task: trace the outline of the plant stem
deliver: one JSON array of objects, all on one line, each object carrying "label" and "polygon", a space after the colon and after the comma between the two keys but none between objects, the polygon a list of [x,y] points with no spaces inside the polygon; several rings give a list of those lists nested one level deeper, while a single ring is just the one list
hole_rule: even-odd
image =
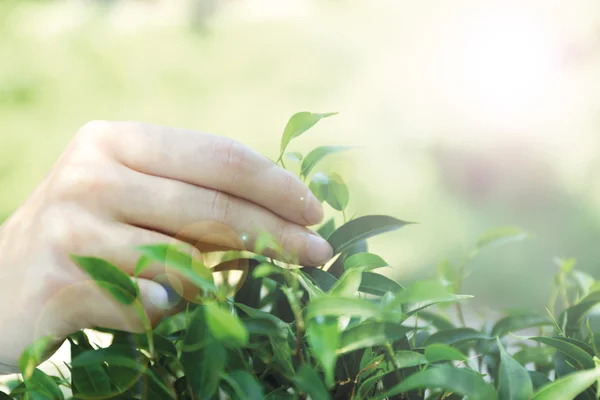
[{"label": "plant stem", "polygon": [[341,211],[344,223],[347,223],[347,219],[346,214],[344,209],[341,210]]},{"label": "plant stem", "polygon": [[389,342],[384,346],[385,348],[386,354],[390,361],[394,367],[395,372],[398,383],[402,381],[402,376],[399,368],[394,356],[394,352],[392,347],[390,343]]}]

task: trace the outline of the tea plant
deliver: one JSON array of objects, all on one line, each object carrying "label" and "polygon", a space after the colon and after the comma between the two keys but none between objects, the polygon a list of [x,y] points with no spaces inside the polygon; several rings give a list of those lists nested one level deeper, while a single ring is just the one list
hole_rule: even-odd
[{"label": "tea plant", "polygon": [[[146,320],[146,334],[134,334],[97,328],[113,338],[105,348],[90,342],[89,332],[78,332],[67,338],[71,349],[70,376],[49,376],[37,367],[48,342],[41,340],[24,351],[20,364],[23,379],[10,384],[11,391],[0,398],[33,399],[199,399],[440,399],[498,400],[598,399],[600,333],[592,312],[600,300],[600,285],[591,277],[574,269],[575,260],[560,260],[555,287],[547,309],[534,313],[514,312],[480,327],[466,326],[462,304],[473,299],[462,292],[462,281],[468,274],[471,260],[488,247],[525,238],[526,234],[515,228],[499,228],[482,235],[459,267],[443,262],[432,278],[403,285],[378,272],[390,266],[382,257],[368,251],[368,238],[405,227],[411,223],[386,215],[370,215],[348,218],[345,212],[349,201],[349,189],[340,175],[316,170],[321,160],[333,154],[349,150],[348,146],[322,146],[305,155],[286,151],[292,140],[329,115],[300,112],[291,117],[284,131],[277,163],[293,165],[321,202],[342,213],[340,227],[331,218],[317,230],[334,248],[335,256],[329,264],[315,268],[302,268],[267,235],[261,237],[252,253],[229,252],[213,270],[180,249],[164,244],[141,247],[136,276],[152,261],[159,261],[197,286],[201,294],[180,312],[168,317],[153,330]],[[119,302],[140,309],[136,282],[118,268],[102,260],[78,255],[72,258]],[[216,282],[215,273],[239,268],[243,276],[237,285]],[[285,263],[264,256],[266,248],[279,253]],[[455,310],[458,318],[450,319],[448,310]]]}]

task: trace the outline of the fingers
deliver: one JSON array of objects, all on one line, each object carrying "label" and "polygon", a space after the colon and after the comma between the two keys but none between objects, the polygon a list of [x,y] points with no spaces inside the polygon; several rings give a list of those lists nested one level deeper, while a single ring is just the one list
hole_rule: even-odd
[{"label": "fingers", "polygon": [[169,299],[167,291],[161,284],[147,279],[138,278],[136,280],[141,293],[139,299],[142,307],[136,307],[135,303],[131,306],[125,306],[109,295],[92,281],[85,281],[72,288],[71,292],[79,294],[78,301],[72,303],[71,312],[78,316],[79,329],[94,327],[100,327],[142,334],[145,330],[144,318],[147,317],[152,327],[157,325],[170,308]]},{"label": "fingers", "polygon": [[292,257],[284,260],[311,266],[325,264],[332,256],[332,249],[326,241],[303,226],[290,222],[251,202],[217,191],[181,182],[143,174],[132,171],[136,176],[129,178],[128,182],[135,182],[135,189],[127,190],[114,196],[115,202],[112,206],[125,223],[161,232],[194,243],[201,242],[243,250],[255,251],[258,237],[265,232],[271,235],[283,248],[285,255]]},{"label": "fingers", "polygon": [[281,168],[247,146],[230,139],[204,133],[137,123],[116,123],[113,129],[118,131],[110,147],[118,161],[135,170],[147,174],[180,181],[221,191],[259,205],[275,213],[284,218],[301,225],[315,225],[323,219],[323,210],[321,204],[306,186],[295,175]]}]

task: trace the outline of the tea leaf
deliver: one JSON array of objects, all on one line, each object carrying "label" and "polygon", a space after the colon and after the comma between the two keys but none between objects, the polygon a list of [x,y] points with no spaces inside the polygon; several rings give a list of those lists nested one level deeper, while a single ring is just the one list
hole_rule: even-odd
[{"label": "tea leaf", "polygon": [[455,328],[451,329],[441,330],[434,333],[426,339],[423,345],[426,346],[435,343],[440,343],[448,345],[452,345],[466,341],[479,340],[491,340],[491,337],[483,333],[471,328]]},{"label": "tea leaf", "polygon": [[309,153],[307,155],[302,162],[301,167],[301,176],[306,177],[310,174],[311,170],[315,167],[317,163],[327,156],[336,153],[342,152],[354,148],[350,146],[321,146],[316,148]]},{"label": "tea leaf", "polygon": [[217,289],[215,289],[212,271],[204,266],[202,262],[194,258],[190,255],[178,250],[175,246],[166,244],[141,246],[137,248],[143,255],[152,260],[160,263],[172,268],[182,275],[192,283],[204,291],[209,292],[213,292]]},{"label": "tea leaf", "polygon": [[115,299],[122,304],[127,305],[131,305],[137,297],[137,289],[129,276],[118,267],[102,259],[94,257],[82,257],[72,255],[71,257],[79,266],[83,268],[98,285],[110,292]]},{"label": "tea leaf", "polygon": [[510,242],[521,241],[531,237],[529,234],[517,227],[507,226],[509,227],[500,227],[489,230],[482,235],[476,245],[478,251],[486,247],[496,246]]},{"label": "tea leaf", "polygon": [[395,305],[401,305],[408,304],[408,312],[414,312],[419,309],[430,306],[434,304],[445,302],[453,302],[474,297],[469,295],[458,295],[450,292],[440,283],[436,281],[418,281],[413,283],[397,293],[393,303]]},{"label": "tea leaf", "polygon": [[493,327],[490,335],[502,337],[510,332],[512,332],[534,327],[541,326],[551,325],[552,321],[548,316],[535,314],[524,314],[522,315],[514,315],[505,317],[499,320]]},{"label": "tea leaf", "polygon": [[576,364],[581,369],[589,369],[594,368],[595,364],[592,357],[587,352],[576,345],[565,340],[561,337],[531,337],[530,339],[550,346],[560,351]]},{"label": "tea leaf", "polygon": [[329,291],[329,295],[333,296],[342,297],[354,297],[358,291],[361,284],[362,278],[362,269],[355,268],[345,272]]},{"label": "tea leaf", "polygon": [[227,351],[220,342],[216,341],[207,325],[204,306],[198,306],[191,315],[191,320],[183,341],[184,346],[181,358],[183,368],[188,381],[195,395],[200,399],[211,398],[216,392],[227,361]]},{"label": "tea leaf", "polygon": [[39,369],[35,368],[25,381],[25,385],[29,395],[33,400],[63,400],[64,396],[55,380]]},{"label": "tea leaf", "polygon": [[299,391],[303,392],[310,396],[313,399],[325,400],[332,399],[330,395],[318,374],[307,364],[303,364],[298,371],[296,375],[293,379],[295,384]]},{"label": "tea leaf", "polygon": [[235,316],[215,303],[208,303],[205,309],[207,325],[215,338],[233,347],[244,347],[248,342],[248,332],[240,320]]},{"label": "tea leaf", "polygon": [[388,216],[382,215],[370,215],[354,219],[344,224],[331,234],[327,240],[333,248],[335,254],[339,253],[359,242],[374,236],[399,229],[406,225],[411,223]]},{"label": "tea leaf", "polygon": [[334,218],[330,218],[327,222],[323,224],[317,229],[317,233],[326,240],[335,230],[335,222]]},{"label": "tea leaf", "polygon": [[305,310],[307,320],[319,316],[340,316],[344,315],[359,316],[366,318],[374,317],[378,315],[380,311],[378,305],[368,300],[360,298],[325,297],[316,299],[309,303]]},{"label": "tea leaf", "polygon": [[391,292],[395,293],[404,289],[402,286],[395,281],[383,275],[377,273],[367,272],[363,272],[361,284],[358,290],[362,292],[379,296],[383,296],[387,292]]},{"label": "tea leaf", "polygon": [[541,373],[540,372],[528,370],[529,375],[533,386],[534,391],[538,390],[551,382],[548,378],[548,377]]},{"label": "tea leaf", "polygon": [[493,388],[489,385],[476,373],[470,370],[465,369],[461,369],[446,365],[435,366],[409,376],[401,383],[388,390],[382,395],[375,397],[375,399],[380,400],[402,393],[417,389],[438,388],[464,396],[468,397],[469,400],[496,400],[496,394]]},{"label": "tea leaf", "polygon": [[415,328],[392,323],[371,321],[362,323],[346,330],[342,334],[340,347],[337,354],[345,354],[362,348],[383,345],[388,342],[393,342],[405,337],[406,333],[411,331]]},{"label": "tea leaf", "polygon": [[239,370],[241,371],[233,371],[223,376],[224,379],[232,390],[229,393],[232,400],[260,400],[264,399],[264,393],[263,388],[254,376],[247,372]]},{"label": "tea leaf", "polygon": [[595,306],[600,303],[600,291],[596,291],[591,293],[585,297],[578,303],[564,310],[559,316],[558,321],[561,326],[566,326],[567,334],[571,334],[575,331],[583,316],[584,316]]},{"label": "tea leaf", "polygon": [[139,352],[132,350],[131,346],[123,345],[111,345],[110,347],[97,349],[98,350],[87,350],[82,352],[72,359],[71,364],[72,367],[87,367],[107,364],[110,366],[114,366],[125,367],[140,372],[144,372],[146,369],[147,363],[146,361]]},{"label": "tea leaf", "polygon": [[334,276],[329,273],[318,268],[305,268],[300,272],[305,276],[310,277],[320,290],[324,292],[328,292],[336,284],[337,280]]},{"label": "tea leaf", "polygon": [[47,354],[50,346],[53,342],[53,338],[50,336],[44,336],[26,347],[19,359],[19,369],[24,379],[28,379],[34,372],[36,368]]},{"label": "tea leaf", "polygon": [[[103,366],[98,364],[81,367],[71,367],[72,386],[73,394],[87,397],[94,396],[105,396],[112,391],[109,377]],[[71,358],[73,359],[77,357],[86,350],[92,349],[88,342],[86,347],[75,344],[70,338],[70,344]]]},{"label": "tea leaf", "polygon": [[343,211],[347,207],[349,200],[349,191],[347,186],[342,177],[335,173],[332,173],[329,178],[329,182],[325,199],[330,206],[334,209],[338,211]]},{"label": "tea leaf", "polygon": [[285,153],[284,156],[288,159],[297,163],[302,161],[303,157],[301,153],[297,152],[288,152],[290,153]]},{"label": "tea leaf", "polygon": [[320,113],[298,112],[289,119],[284,130],[281,141],[280,149],[280,153],[283,154],[289,143],[292,139],[298,137],[312,127],[323,118],[326,118],[337,114],[337,112],[329,113]]},{"label": "tea leaf", "polygon": [[544,386],[530,399],[533,400],[545,400],[568,399],[573,399],[592,385],[600,378],[600,368],[595,368],[570,374]]},{"label": "tea leaf", "polygon": [[364,268],[366,270],[370,270],[383,267],[388,266],[388,263],[379,256],[375,254],[367,252],[360,252],[362,253],[357,253],[350,256],[344,260],[344,268],[348,269],[360,267]]},{"label": "tea leaf", "polygon": [[453,360],[464,361],[468,358],[463,353],[456,349],[447,345],[439,343],[433,343],[435,344],[428,345],[425,349],[424,354],[428,361],[432,363],[442,361],[451,361]]},{"label": "tea leaf", "polygon": [[526,369],[511,357],[506,351],[502,345],[499,338],[497,338],[497,344],[500,350],[501,359],[498,390],[498,400],[528,400],[533,394],[533,387],[530,376]]},{"label": "tea leaf", "polygon": [[317,199],[321,202],[323,202],[327,200],[330,187],[330,177],[324,173],[318,172],[312,176],[311,180],[308,186],[311,191]]},{"label": "tea leaf", "polygon": [[317,359],[323,370],[327,387],[332,387],[334,384],[334,371],[337,358],[336,351],[340,343],[340,335],[338,327],[338,320],[334,317],[328,317],[324,318],[316,318],[309,321],[307,328],[307,341],[311,347],[313,356]]}]

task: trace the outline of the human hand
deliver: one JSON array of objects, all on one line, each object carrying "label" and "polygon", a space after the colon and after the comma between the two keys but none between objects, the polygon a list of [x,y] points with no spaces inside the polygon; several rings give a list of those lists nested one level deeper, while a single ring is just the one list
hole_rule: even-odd
[{"label": "human hand", "polygon": [[[0,326],[4,327],[0,340],[0,373],[17,372],[18,358],[26,346],[41,337],[51,335],[60,343],[69,334],[84,328],[102,327],[143,333],[143,324],[136,311],[117,302],[97,285],[68,255],[74,254],[99,257],[116,265],[132,276],[139,256],[134,247],[147,244],[166,243],[185,245],[195,257],[203,247],[253,249],[258,234],[265,231],[273,236],[288,254],[296,254],[301,265],[321,265],[333,256],[328,243],[305,227],[321,222],[323,215],[321,204],[298,178],[244,145],[226,138],[202,133],[130,122],[92,122],[82,127],[46,178],[0,229]],[[165,265],[152,264],[137,278],[141,302],[150,321],[155,325],[169,310],[168,293],[158,280],[165,272]]]}]

